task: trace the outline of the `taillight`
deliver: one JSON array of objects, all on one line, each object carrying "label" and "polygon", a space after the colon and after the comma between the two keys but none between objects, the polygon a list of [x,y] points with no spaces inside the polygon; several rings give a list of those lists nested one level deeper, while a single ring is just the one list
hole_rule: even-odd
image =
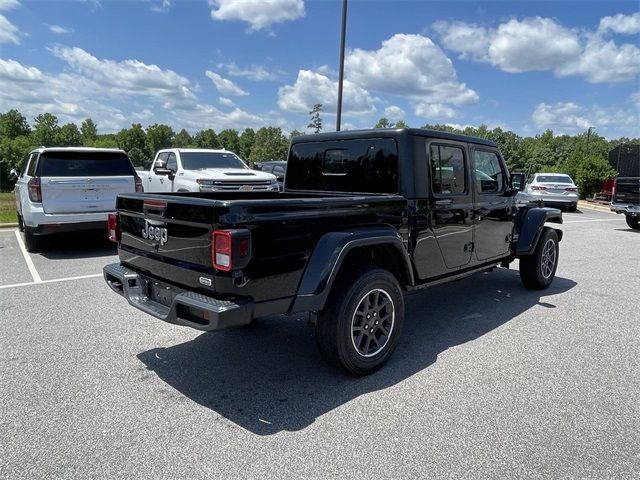
[{"label": "taillight", "polygon": [[121,238],[121,232],[119,222],[119,215],[116,213],[109,213],[107,222],[108,236],[109,240],[113,242],[120,242]]},{"label": "taillight", "polygon": [[543,191],[547,189],[547,187],[543,186],[531,186],[532,190],[536,190]]},{"label": "taillight", "polygon": [[617,188],[617,179],[615,179],[613,184],[612,193],[612,198],[615,197]]},{"label": "taillight", "polygon": [[27,184],[28,188],[28,195],[31,202],[40,203],[42,202],[41,182],[39,177],[32,177]]},{"label": "taillight", "polygon": [[578,189],[573,187],[572,187],[565,188],[566,191],[575,192],[579,191],[578,190]]},{"label": "taillight", "polygon": [[144,192],[144,190],[141,178],[139,176],[135,175],[134,179],[135,183],[135,192],[142,193]]},{"label": "taillight", "polygon": [[244,268],[250,260],[251,256],[251,235],[249,230],[243,229],[235,230],[215,230],[212,234],[212,264],[215,269],[227,272],[236,269],[236,270]]}]

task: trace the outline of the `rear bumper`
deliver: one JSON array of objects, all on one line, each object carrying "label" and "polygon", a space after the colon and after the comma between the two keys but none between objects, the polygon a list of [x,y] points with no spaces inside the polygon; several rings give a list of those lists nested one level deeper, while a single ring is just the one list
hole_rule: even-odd
[{"label": "rear bumper", "polygon": [[566,205],[577,204],[579,197],[577,194],[565,195],[561,195],[545,194],[537,195],[533,193],[528,193],[535,200],[542,200],[545,205]]},{"label": "rear bumper", "polygon": [[27,205],[23,204],[21,213],[25,226],[31,227],[33,232],[42,234],[47,233],[55,233],[55,231],[70,231],[85,230],[99,228],[106,228],[108,212],[75,213],[67,214],[49,214],[44,212],[41,204],[35,204]]},{"label": "rear bumper", "polygon": [[610,203],[610,210],[614,212],[619,214],[623,214],[635,216],[640,216],[640,204],[630,204]]},{"label": "rear bumper", "polygon": [[28,227],[30,234],[41,235],[47,235],[51,234],[73,232],[97,230],[102,230],[106,234],[107,222],[106,221],[97,221],[77,223],[54,223],[40,224],[34,227]]},{"label": "rear bumper", "polygon": [[117,263],[106,265],[103,269],[103,274],[106,282],[113,291],[126,298],[131,305],[146,313],[169,323],[185,326],[205,331],[219,330],[226,328],[247,325],[252,321],[254,303],[251,299],[230,301],[218,299],[182,289],[144,276]]}]

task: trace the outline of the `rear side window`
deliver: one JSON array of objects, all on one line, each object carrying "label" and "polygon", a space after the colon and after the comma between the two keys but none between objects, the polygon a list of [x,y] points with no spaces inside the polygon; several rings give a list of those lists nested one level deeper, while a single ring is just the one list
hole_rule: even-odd
[{"label": "rear side window", "polygon": [[41,177],[66,177],[89,176],[128,176],[136,174],[127,155],[121,152],[84,152],[72,151],[66,152],[52,151],[42,153],[39,161],[38,172]]},{"label": "rear side window", "polygon": [[451,146],[432,144],[430,148],[431,176],[433,194],[463,194],[466,190],[466,171],[464,153],[462,148]]},{"label": "rear side window", "polygon": [[28,158],[28,162],[29,162],[27,170],[27,175],[32,177],[35,176],[37,159],[37,154],[30,154]]},{"label": "rear side window", "polygon": [[561,183],[572,184],[573,182],[569,176],[565,175],[548,175],[544,176],[539,174],[536,178],[536,182],[547,183]]},{"label": "rear side window", "polygon": [[393,194],[398,192],[398,156],[396,141],[390,138],[377,138],[375,139],[360,139],[336,141],[300,143],[292,146],[287,166],[287,176],[286,185],[288,189],[299,190],[369,193],[384,193]]}]

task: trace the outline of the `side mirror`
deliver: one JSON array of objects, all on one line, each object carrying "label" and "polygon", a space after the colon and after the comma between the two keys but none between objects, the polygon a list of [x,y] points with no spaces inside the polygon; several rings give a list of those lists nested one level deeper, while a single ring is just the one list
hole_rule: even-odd
[{"label": "side mirror", "polygon": [[285,176],[283,175],[279,175],[281,176],[277,176],[276,179],[279,182],[284,182],[285,178]]},{"label": "side mirror", "polygon": [[516,191],[523,191],[525,187],[525,174],[523,173],[512,173],[510,179],[511,184],[511,188]]},{"label": "side mirror", "polygon": [[14,167],[9,173],[10,178],[13,180],[17,180],[19,177],[19,173]]}]

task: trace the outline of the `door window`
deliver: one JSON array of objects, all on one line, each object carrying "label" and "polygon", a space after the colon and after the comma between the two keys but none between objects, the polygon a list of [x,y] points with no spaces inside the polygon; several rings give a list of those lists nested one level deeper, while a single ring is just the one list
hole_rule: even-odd
[{"label": "door window", "polygon": [[463,149],[459,147],[433,144],[430,146],[431,178],[432,188],[434,194],[463,194],[466,190],[466,169]]},{"label": "door window", "polygon": [[161,168],[166,168],[167,159],[169,154],[168,152],[164,152],[159,154],[157,159],[154,165],[154,169]]},{"label": "door window", "polygon": [[178,167],[177,166],[177,161],[176,156],[174,153],[170,153],[167,160],[166,164],[166,168],[173,171],[174,173],[177,172]]},{"label": "door window", "polygon": [[499,158],[495,152],[476,150],[474,152],[475,176],[476,190],[481,193],[501,193],[504,189],[504,173]]}]

